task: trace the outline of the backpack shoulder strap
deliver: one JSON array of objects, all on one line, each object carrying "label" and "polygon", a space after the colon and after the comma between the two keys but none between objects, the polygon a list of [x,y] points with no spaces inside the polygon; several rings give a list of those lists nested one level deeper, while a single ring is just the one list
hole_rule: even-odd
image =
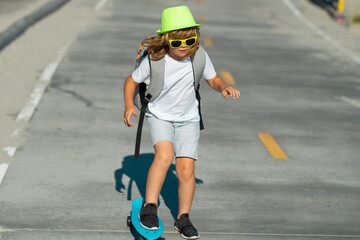
[{"label": "backpack shoulder strap", "polygon": [[149,56],[150,72],[150,82],[148,87],[146,90],[146,85],[144,84],[137,89],[140,90],[140,103],[141,101],[140,114],[136,138],[135,151],[135,159],[139,158],[141,138],[143,123],[148,103],[154,101],[158,97],[161,92],[163,86],[164,80],[165,66],[165,62],[164,58],[157,60],[151,60]]},{"label": "backpack shoulder strap", "polygon": [[163,87],[164,82],[165,64],[165,59],[164,57],[158,60],[150,60],[150,83],[145,93],[145,97],[151,102],[155,100],[160,94]]},{"label": "backpack shoulder strap", "polygon": [[193,70],[195,84],[195,88],[198,89],[199,87],[200,80],[203,74],[205,67],[206,59],[205,52],[204,48],[200,45],[198,49],[193,57],[191,57]]},{"label": "backpack shoulder strap", "polygon": [[193,57],[192,58],[191,56],[194,79],[194,84],[196,96],[196,98],[198,101],[198,105],[200,120],[200,130],[203,130],[204,128],[203,120],[201,112],[201,105],[200,103],[201,99],[199,91],[200,85],[200,80],[203,74],[205,68],[206,58],[205,51],[201,44]]}]

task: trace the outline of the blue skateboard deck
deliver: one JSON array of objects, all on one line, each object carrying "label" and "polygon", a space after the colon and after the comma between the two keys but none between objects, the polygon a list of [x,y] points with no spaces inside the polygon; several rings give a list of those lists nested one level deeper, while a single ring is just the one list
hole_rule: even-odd
[{"label": "blue skateboard deck", "polygon": [[139,214],[142,205],[145,200],[141,198],[137,198],[139,199],[134,199],[132,203],[131,220],[131,224],[132,224],[139,234],[148,239],[156,239],[160,238],[164,230],[164,227],[162,222],[158,216],[159,222],[159,226],[160,228],[156,230],[150,230],[143,228],[140,224]]}]

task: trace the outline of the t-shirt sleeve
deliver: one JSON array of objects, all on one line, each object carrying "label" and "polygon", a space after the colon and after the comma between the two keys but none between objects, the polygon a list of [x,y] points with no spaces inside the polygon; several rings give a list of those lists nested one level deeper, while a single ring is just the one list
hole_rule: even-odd
[{"label": "t-shirt sleeve", "polygon": [[216,76],[216,72],[210,58],[206,52],[205,51],[206,63],[205,61],[205,66],[203,74],[203,76],[202,76],[205,80],[209,80],[215,77]]},{"label": "t-shirt sleeve", "polygon": [[135,69],[132,74],[132,78],[138,83],[142,83],[149,78],[150,74],[150,70],[149,59],[148,57],[145,57],[138,68]]}]

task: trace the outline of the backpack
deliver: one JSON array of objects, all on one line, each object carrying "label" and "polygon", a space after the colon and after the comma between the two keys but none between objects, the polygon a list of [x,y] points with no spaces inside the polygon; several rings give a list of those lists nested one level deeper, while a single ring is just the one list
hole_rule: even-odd
[{"label": "backpack", "polygon": [[[149,102],[153,102],[160,94],[164,83],[165,63],[165,57],[158,60],[151,60],[148,54],[147,48],[141,45],[140,46],[135,62],[135,69],[140,65],[143,60],[147,57],[149,58],[150,68],[150,83],[148,87],[145,83],[141,83],[136,87],[133,98],[134,104],[140,111],[140,115],[138,125],[135,148],[135,159],[139,158],[142,128],[147,106]],[[196,94],[196,98],[198,101],[200,120],[200,130],[203,130],[204,128],[201,111],[200,102],[200,96],[199,92],[200,86],[200,80],[202,76],[205,66],[206,61],[204,48],[200,45],[194,56],[191,57],[191,59],[194,77],[194,85]]]}]

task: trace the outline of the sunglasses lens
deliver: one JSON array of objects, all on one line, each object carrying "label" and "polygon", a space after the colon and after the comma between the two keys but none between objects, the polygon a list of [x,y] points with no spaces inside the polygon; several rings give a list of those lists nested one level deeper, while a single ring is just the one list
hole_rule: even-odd
[{"label": "sunglasses lens", "polygon": [[182,43],[181,41],[172,41],[171,44],[172,47],[175,48],[179,47],[183,44]]},{"label": "sunglasses lens", "polygon": [[186,40],[186,44],[187,46],[191,46],[195,44],[196,43],[196,39],[195,38],[191,38],[191,39]]}]

